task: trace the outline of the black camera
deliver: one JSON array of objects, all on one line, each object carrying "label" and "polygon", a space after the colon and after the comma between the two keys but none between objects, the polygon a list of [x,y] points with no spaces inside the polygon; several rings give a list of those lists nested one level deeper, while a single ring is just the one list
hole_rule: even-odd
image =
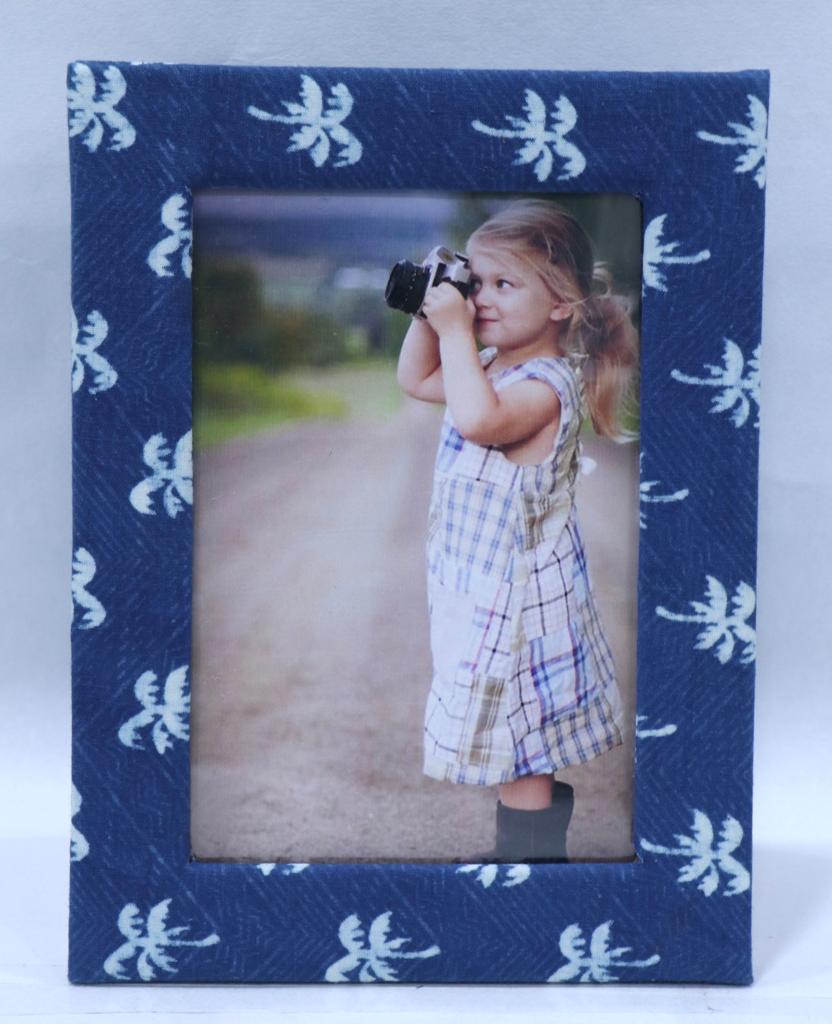
[{"label": "black camera", "polygon": [[421,310],[429,288],[447,281],[454,285],[466,299],[471,291],[468,258],[463,254],[451,251],[443,246],[436,246],[421,265],[407,260],[398,261],[392,270],[385,291],[385,300],[390,307],[423,319],[427,318]]}]

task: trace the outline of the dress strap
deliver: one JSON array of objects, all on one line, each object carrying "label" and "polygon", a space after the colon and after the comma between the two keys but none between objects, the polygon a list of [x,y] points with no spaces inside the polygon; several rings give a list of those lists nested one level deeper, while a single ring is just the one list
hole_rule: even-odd
[{"label": "dress strap", "polygon": [[584,352],[572,352],[567,357],[569,364],[575,373],[578,383],[578,407],[582,420],[588,415],[588,407],[586,397],[584,372],[584,367],[589,357],[588,353]]},{"label": "dress strap", "polygon": [[565,422],[578,412],[583,413],[584,396],[583,377],[579,367],[565,357],[537,357],[511,368],[497,378],[495,385],[499,391],[523,380],[539,380],[549,385],[556,393],[561,403],[561,419]]}]

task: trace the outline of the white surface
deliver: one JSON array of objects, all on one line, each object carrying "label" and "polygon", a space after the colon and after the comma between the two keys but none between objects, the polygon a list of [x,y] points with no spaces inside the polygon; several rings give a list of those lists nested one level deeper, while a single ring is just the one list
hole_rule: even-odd
[{"label": "white surface", "polygon": [[[0,1022],[99,1019],[168,1021],[199,1013],[218,1021],[423,1021],[541,1019],[688,1021],[717,1012],[724,1021],[832,1021],[832,818],[830,742],[832,651],[828,593],[832,580],[832,461],[827,450],[832,422],[832,331],[829,325],[832,71],[832,3],[759,0],[630,0],[572,0],[568,3],[491,0],[306,2],[247,0],[229,3],[98,0],[4,0],[0,25],[3,41],[0,167],[0,300],[3,313],[3,581],[0,746]],[[153,987],[73,988],[64,983],[69,785],[68,583],[70,570],[69,439],[69,212],[64,87],[65,65],[72,59],[153,60],[195,63],[507,67],[628,70],[728,70],[768,67],[772,72],[764,314],[754,878],[755,983],[751,988],[589,986],[517,988],[307,987]]]}]

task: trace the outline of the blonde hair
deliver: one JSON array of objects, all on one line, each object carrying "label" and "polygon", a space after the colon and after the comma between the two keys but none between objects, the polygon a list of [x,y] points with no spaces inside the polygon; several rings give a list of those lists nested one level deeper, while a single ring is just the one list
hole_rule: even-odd
[{"label": "blonde hair", "polygon": [[630,302],[622,295],[612,293],[612,277],[604,265],[595,261],[592,242],[576,218],[551,202],[533,199],[517,201],[505,207],[475,230],[467,242],[488,249],[500,249],[528,264],[537,272],[556,297],[573,307],[560,343],[566,354],[583,355],[587,405],[594,429],[599,435],[620,441],[631,440],[635,435],[623,427],[620,416],[631,400],[638,357],[638,335],[630,319]]}]

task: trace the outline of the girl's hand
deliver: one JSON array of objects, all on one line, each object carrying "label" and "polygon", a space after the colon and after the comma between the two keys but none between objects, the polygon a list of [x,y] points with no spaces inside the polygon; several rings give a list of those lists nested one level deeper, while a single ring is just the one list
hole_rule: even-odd
[{"label": "girl's hand", "polygon": [[442,282],[439,286],[429,288],[422,307],[430,325],[439,336],[457,333],[473,333],[473,323],[475,316],[475,306],[470,297],[466,300],[458,289],[448,282]]}]

